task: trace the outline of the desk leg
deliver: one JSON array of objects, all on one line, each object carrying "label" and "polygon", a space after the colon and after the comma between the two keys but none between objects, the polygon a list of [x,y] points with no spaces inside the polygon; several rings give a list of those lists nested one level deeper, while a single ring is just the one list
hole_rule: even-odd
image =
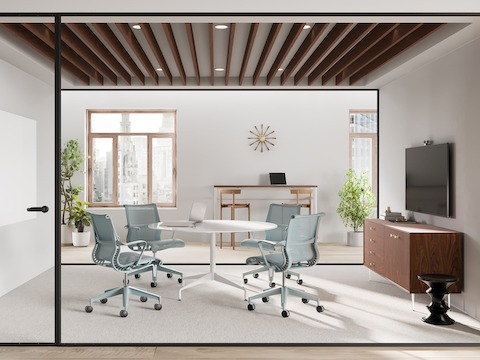
[{"label": "desk leg", "polygon": [[210,246],[210,271],[211,279],[214,280],[215,269],[216,265],[216,235],[215,233],[211,233]]}]

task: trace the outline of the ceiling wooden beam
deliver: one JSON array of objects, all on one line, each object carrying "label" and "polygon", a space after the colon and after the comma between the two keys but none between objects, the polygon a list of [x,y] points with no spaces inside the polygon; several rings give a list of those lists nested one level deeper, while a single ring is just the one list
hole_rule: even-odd
[{"label": "ceiling wooden beam", "polygon": [[[68,26],[64,24],[62,25],[61,34],[62,40],[73,50],[95,69],[105,77],[117,85],[118,81],[116,74],[88,47],[81,40]],[[52,24],[45,24],[54,34],[55,30],[55,26],[52,22]]]},{"label": "ceiling wooden beam", "polygon": [[310,71],[323,57],[334,45],[339,39],[353,24],[341,23],[339,24],[335,24],[334,26],[317,47],[300,69],[294,76],[294,84],[297,85]]},{"label": "ceiling wooden beam", "polygon": [[280,30],[282,24],[278,23],[273,23],[265,44],[256,68],[253,78],[253,85],[256,85],[261,72],[269,55]]},{"label": "ceiling wooden beam", "polygon": [[[62,40],[62,44],[61,53],[62,57],[68,60],[91,78],[95,80],[100,84],[103,85],[104,79],[102,75],[97,70],[81,57],[67,44]],[[22,25],[29,31],[36,36],[53,49],[55,49],[55,35],[46,25],[38,23],[26,23]]]},{"label": "ceiling wooden beam", "polygon": [[[18,37],[27,44],[44,56],[49,60],[53,62],[55,61],[55,50],[29,31],[26,28],[19,24],[3,23],[0,25]],[[65,59],[62,59],[62,68],[69,72],[84,84],[89,86],[90,80],[89,76],[75,66],[69,61]]]},{"label": "ceiling wooden beam", "polygon": [[316,67],[308,76],[308,84],[310,85],[327,70],[347,52],[359,41],[371,30],[376,26],[376,24],[366,23],[359,23],[352,28],[343,38],[330,52]]},{"label": "ceiling wooden beam", "polygon": [[275,60],[267,76],[267,85],[270,85],[282,63],[290,51],[296,41],[303,30],[305,23],[294,23],[286,39]]},{"label": "ceiling wooden beam", "polygon": [[200,75],[198,62],[194,37],[193,27],[191,23],[186,23],[186,28],[187,36],[189,43],[190,50],[192,58],[192,61],[194,69],[197,85],[200,85]]},{"label": "ceiling wooden beam", "polygon": [[80,23],[69,23],[67,26],[89,47],[101,57],[111,68],[114,72],[124,80],[127,84],[131,85],[131,78],[130,74],[126,71],[122,64],[118,61],[108,49],[88,26],[88,25]]},{"label": "ceiling wooden beam", "polygon": [[182,81],[185,86],[186,84],[186,76],[184,68],[182,63],[180,54],[174,36],[172,27],[170,23],[163,23],[162,25],[173,56]]},{"label": "ceiling wooden beam", "polygon": [[225,85],[228,85],[231,63],[233,48],[235,33],[236,24],[231,22],[230,26],[229,37],[229,41],[228,46],[226,63],[225,74]]},{"label": "ceiling wooden beam", "polygon": [[102,36],[104,40],[112,49],[119,57],[133,74],[137,77],[141,84],[145,85],[145,76],[119,40],[111,29],[108,24],[104,23],[93,23],[92,25],[97,32]]},{"label": "ceiling wooden beam", "polygon": [[365,66],[350,77],[349,81],[350,85],[352,85],[359,81],[362,78],[387,62],[391,60],[391,59],[412,46],[439,28],[442,24],[429,23],[427,24],[423,24],[413,32],[407,37],[397,43]]},{"label": "ceiling wooden beam", "polygon": [[158,85],[159,80],[158,79],[158,75],[156,70],[153,66],[148,58],[139,42],[131,28],[129,24],[123,23],[115,23],[120,32],[123,36],[126,41],[147,72],[150,76],[154,83]]},{"label": "ceiling wooden beam", "polygon": [[306,55],[311,49],[318,40],[325,30],[329,24],[323,23],[316,23],[312,28],[303,42],[282,73],[281,78],[281,86],[287,81],[291,74]]},{"label": "ceiling wooden beam", "polygon": [[210,59],[210,83],[213,87],[214,83],[215,72],[214,67],[214,42],[213,38],[214,34],[213,27],[213,23],[209,23],[208,26],[209,41]]},{"label": "ceiling wooden beam", "polygon": [[242,85],[250,57],[255,39],[258,30],[259,24],[257,23],[252,23],[250,27],[250,30],[244,55],[239,76],[239,85]]},{"label": "ceiling wooden beam", "polygon": [[346,68],[349,65],[382,39],[391,31],[396,28],[400,24],[379,24],[373,29],[346,54],[329,69],[325,73],[322,77],[322,85],[324,85],[331,79]]},{"label": "ceiling wooden beam", "polygon": [[390,32],[377,43],[369,49],[369,50],[359,57],[346,68],[336,76],[336,84],[338,85],[346,79],[358,71],[373,60],[392,47],[419,27],[421,26],[421,24],[409,23],[407,24],[401,24],[392,31]]},{"label": "ceiling wooden beam", "polygon": [[170,86],[173,82],[172,75],[162,52],[151,27],[147,22],[140,24],[142,32],[154,55],[158,63],[162,70],[162,72]]}]

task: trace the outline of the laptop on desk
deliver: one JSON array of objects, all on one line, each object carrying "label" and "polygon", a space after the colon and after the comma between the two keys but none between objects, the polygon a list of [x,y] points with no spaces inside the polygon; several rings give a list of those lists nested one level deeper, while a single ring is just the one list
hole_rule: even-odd
[{"label": "laptop on desk", "polygon": [[285,173],[269,173],[270,179],[270,184],[273,185],[286,185],[286,178]]},{"label": "laptop on desk", "polygon": [[162,226],[171,227],[194,227],[198,223],[202,222],[204,220],[206,209],[206,204],[198,202],[193,202],[188,220],[171,220],[163,221],[159,224]]}]

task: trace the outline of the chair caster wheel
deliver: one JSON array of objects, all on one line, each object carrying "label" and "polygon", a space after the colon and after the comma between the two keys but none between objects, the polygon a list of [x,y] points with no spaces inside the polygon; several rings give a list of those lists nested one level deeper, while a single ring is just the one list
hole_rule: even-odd
[{"label": "chair caster wheel", "polygon": [[285,278],[290,279],[291,278],[291,274],[287,274],[286,273]]},{"label": "chair caster wheel", "polygon": [[303,284],[303,280],[302,279],[298,279],[297,282],[297,284],[302,285]]},{"label": "chair caster wheel", "polygon": [[153,288],[157,287],[157,283],[155,282],[151,282],[151,284],[150,284],[152,288]]},{"label": "chair caster wheel", "polygon": [[289,317],[290,313],[288,310],[283,310],[281,314],[283,318]]},{"label": "chair caster wheel", "polygon": [[248,304],[247,308],[249,311],[253,311],[255,309],[255,305],[253,304]]},{"label": "chair caster wheel", "polygon": [[171,273],[167,273],[166,277],[167,275],[167,278],[172,278],[173,275]]},{"label": "chair caster wheel", "polygon": [[85,310],[87,313],[91,313],[93,311],[93,307],[89,305],[88,304],[85,308]]},{"label": "chair caster wheel", "polygon": [[108,299],[103,299],[99,301],[102,303],[103,304],[107,303]]},{"label": "chair caster wheel", "polygon": [[254,279],[255,278],[258,278],[260,276],[258,275],[260,274],[257,273],[253,274]]},{"label": "chair caster wheel", "polygon": [[182,278],[178,278],[178,280],[177,280],[179,284],[183,283],[183,279]]},{"label": "chair caster wheel", "polygon": [[319,304],[316,308],[317,312],[322,313],[320,312],[324,312],[325,309],[324,306],[320,305]]},{"label": "chair caster wheel", "polygon": [[262,300],[264,303],[269,302],[269,297],[262,297]]},{"label": "chair caster wheel", "polygon": [[154,306],[154,309],[157,310],[161,310],[162,309],[162,305],[158,303],[157,302]]},{"label": "chair caster wheel", "polygon": [[308,299],[304,298],[302,298],[302,303],[306,304],[310,301]]},{"label": "chair caster wheel", "polygon": [[128,315],[128,311],[126,310],[121,310],[120,312],[120,316],[123,317],[127,317]]},{"label": "chair caster wheel", "polygon": [[140,299],[141,302],[146,302],[147,301],[147,297],[143,296],[141,296]]},{"label": "chair caster wheel", "polygon": [[248,283],[248,279],[246,278],[243,279],[244,284],[247,284]]},{"label": "chair caster wheel", "polygon": [[273,282],[269,284],[270,288],[274,288],[276,286],[275,282]]},{"label": "chair caster wheel", "polygon": [[142,276],[139,274],[135,274],[135,278],[138,279]]}]

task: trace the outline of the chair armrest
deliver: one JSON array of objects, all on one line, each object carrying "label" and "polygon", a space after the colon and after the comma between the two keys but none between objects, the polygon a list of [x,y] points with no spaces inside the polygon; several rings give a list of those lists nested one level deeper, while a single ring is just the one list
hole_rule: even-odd
[{"label": "chair armrest", "polygon": [[241,242],[241,246],[243,247],[250,248],[261,248],[270,250],[274,250],[276,245],[279,244],[276,242],[263,239],[246,239]]},{"label": "chair armrest", "polygon": [[125,225],[124,228],[127,229],[132,229],[139,230],[140,228],[140,226],[133,226]]}]

